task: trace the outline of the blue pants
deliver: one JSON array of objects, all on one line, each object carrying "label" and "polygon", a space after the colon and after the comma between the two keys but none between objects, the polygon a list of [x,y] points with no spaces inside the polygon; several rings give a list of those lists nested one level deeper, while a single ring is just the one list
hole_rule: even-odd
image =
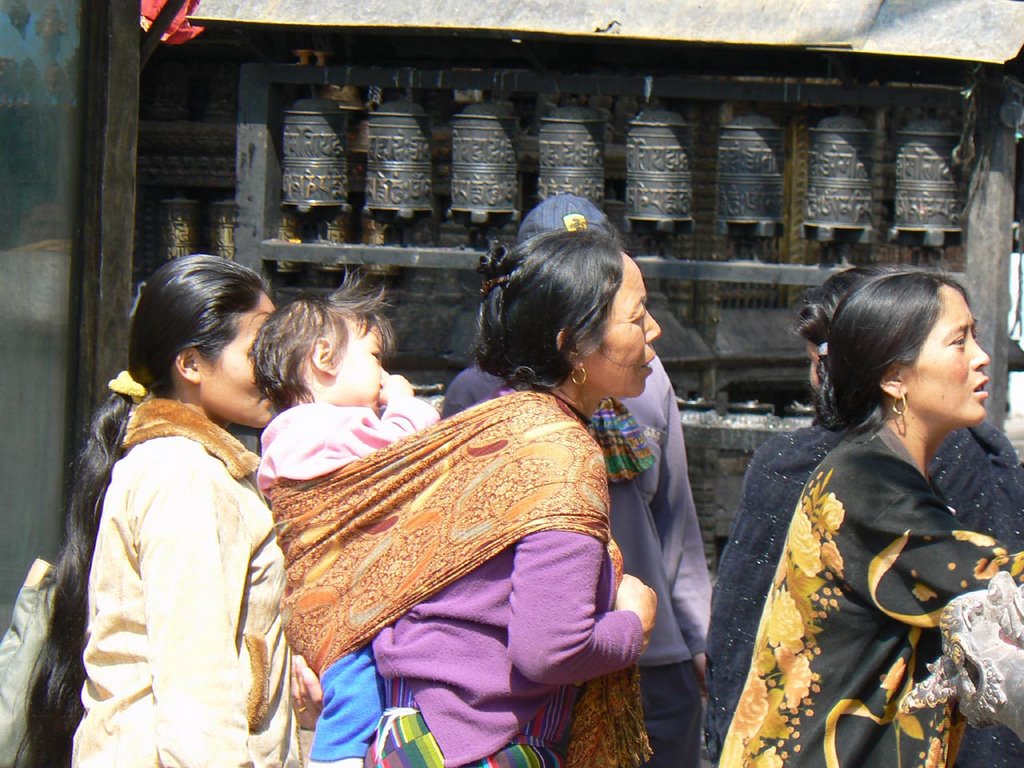
[{"label": "blue pants", "polygon": [[649,768],[699,768],[701,764],[702,699],[692,662],[686,661],[668,665],[640,667],[641,687],[646,725],[654,755],[645,765]]}]

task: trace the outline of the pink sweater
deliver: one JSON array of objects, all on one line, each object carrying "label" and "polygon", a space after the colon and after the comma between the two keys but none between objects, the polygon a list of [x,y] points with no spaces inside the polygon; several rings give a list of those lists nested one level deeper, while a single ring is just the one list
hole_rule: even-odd
[{"label": "pink sweater", "polygon": [[414,397],[400,397],[391,402],[379,417],[371,408],[333,406],[323,403],[302,404],[282,412],[271,421],[262,434],[262,459],[258,474],[259,489],[265,494],[278,478],[305,480],[323,476],[402,438],[436,423],[439,417],[437,411],[429,404]]}]

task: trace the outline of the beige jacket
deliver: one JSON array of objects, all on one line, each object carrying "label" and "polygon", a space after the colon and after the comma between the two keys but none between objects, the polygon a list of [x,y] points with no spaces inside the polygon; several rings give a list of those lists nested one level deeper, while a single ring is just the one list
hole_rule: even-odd
[{"label": "beige jacket", "polygon": [[87,712],[75,736],[73,765],[134,768],[145,766],[250,767],[299,765],[289,693],[289,656],[278,611],[284,583],[283,556],[276,542],[271,514],[248,477],[259,461],[238,441],[194,410],[174,401],[155,400],[140,404],[130,422],[126,442],[129,452],[116,464],[105,500],[89,582],[89,620],[85,662],[87,678],[82,697]]}]

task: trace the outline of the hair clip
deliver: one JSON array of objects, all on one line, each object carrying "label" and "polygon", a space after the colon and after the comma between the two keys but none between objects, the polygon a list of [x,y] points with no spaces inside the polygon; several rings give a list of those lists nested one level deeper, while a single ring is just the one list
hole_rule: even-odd
[{"label": "hair clip", "polygon": [[494,287],[508,283],[510,279],[510,275],[502,275],[498,277],[486,280],[482,284],[480,290],[480,294],[482,298],[487,296]]}]

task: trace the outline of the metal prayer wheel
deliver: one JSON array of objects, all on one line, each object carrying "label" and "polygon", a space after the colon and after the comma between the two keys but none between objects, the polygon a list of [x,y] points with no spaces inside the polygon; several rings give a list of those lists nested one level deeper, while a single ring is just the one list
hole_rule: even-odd
[{"label": "metal prayer wheel", "polygon": [[[387,225],[376,220],[364,209],[361,215],[361,223],[362,233],[361,242],[365,245],[384,245],[387,239],[386,234]],[[401,268],[396,265],[386,264],[363,264],[362,269],[362,274],[380,277],[393,277],[400,274]]]},{"label": "metal prayer wheel", "polygon": [[195,253],[198,245],[200,212],[198,200],[182,198],[172,198],[161,201],[159,205],[160,239],[162,255],[165,259],[169,260]]},{"label": "metal prayer wheel", "polygon": [[336,101],[325,99],[301,99],[284,112],[282,180],[283,204],[297,207],[299,211],[305,212],[314,207],[347,205],[348,184],[347,173],[347,117]]},{"label": "metal prayer wheel", "polygon": [[[352,237],[352,213],[349,209],[336,212],[318,223],[320,229],[319,238],[322,242],[341,244],[349,242]],[[346,265],[339,263],[328,264],[324,263],[318,265],[319,271],[327,273],[338,273],[346,270]]]},{"label": "metal prayer wheel", "polygon": [[210,223],[209,228],[209,237],[211,248],[216,254],[228,259],[235,260],[235,229],[237,224],[238,210],[237,204],[231,200],[210,203],[209,208]]},{"label": "metal prayer wheel", "polygon": [[765,116],[749,114],[721,127],[719,136],[717,209],[716,216],[718,232],[725,234],[762,237],[770,237],[780,233],[783,213],[783,179],[784,157],[783,130]]},{"label": "metal prayer wheel", "polygon": [[[286,242],[297,243],[302,242],[301,223],[298,212],[286,209],[282,210],[277,232],[277,238]],[[294,273],[300,271],[302,263],[286,260],[278,260],[276,270],[280,273]]]},{"label": "metal prayer wheel", "polygon": [[478,103],[469,105],[459,114],[452,117],[451,203],[450,212],[451,217],[464,223],[500,225],[519,218],[515,137],[516,123],[508,108],[497,104]]},{"label": "metal prayer wheel", "polygon": [[334,243],[342,243],[349,242],[352,237],[352,220],[350,211],[341,211],[322,221],[323,233],[323,240]]},{"label": "metal prayer wheel", "polygon": [[596,111],[583,107],[571,106],[558,108],[542,119],[539,134],[539,163],[538,196],[542,199],[562,193],[569,193],[587,198],[600,206],[605,197],[604,182],[604,122]]},{"label": "metal prayer wheel", "polygon": [[665,232],[681,231],[693,232],[691,163],[692,131],[680,115],[672,112],[659,110],[644,110],[630,122],[626,140],[626,158],[627,172],[625,216],[633,229],[652,229]]},{"label": "metal prayer wheel", "polygon": [[951,165],[952,152],[959,139],[958,133],[943,122],[934,120],[922,120],[910,124],[897,133],[897,144],[894,225],[890,232],[891,238],[905,245],[942,246],[948,237],[955,240],[960,236],[962,207]]},{"label": "metal prayer wheel", "polygon": [[805,208],[804,228],[805,238],[820,241],[869,242],[871,230],[871,159],[872,133],[861,120],[848,116],[837,116],[824,119],[814,128],[810,129],[808,184]]},{"label": "metal prayer wheel", "polygon": [[433,210],[431,173],[430,134],[428,119],[422,107],[406,100],[400,100],[383,104],[369,118],[369,141],[366,177],[366,207],[377,220],[386,221],[398,219],[410,220]]}]

